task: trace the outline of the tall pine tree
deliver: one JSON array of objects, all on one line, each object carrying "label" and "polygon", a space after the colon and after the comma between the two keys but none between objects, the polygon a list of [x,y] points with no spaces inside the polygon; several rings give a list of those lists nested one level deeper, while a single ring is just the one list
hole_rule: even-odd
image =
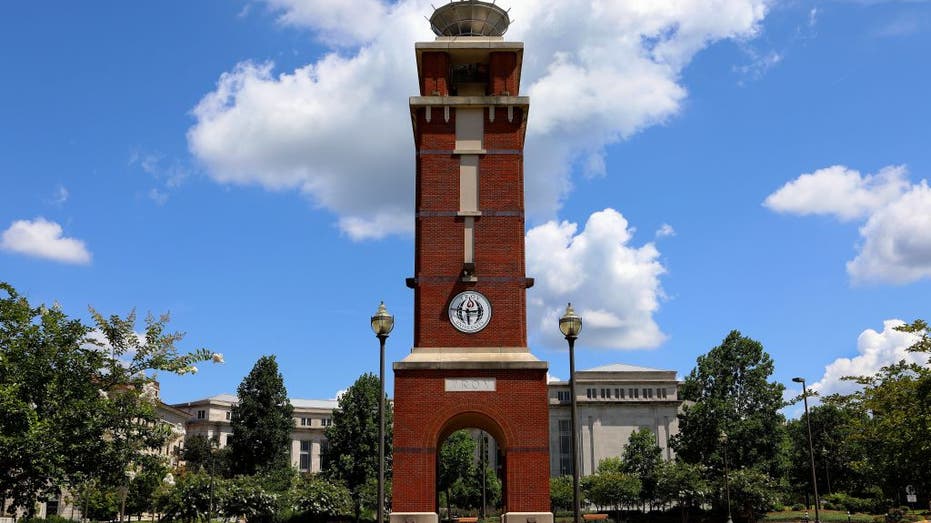
[{"label": "tall pine tree", "polygon": [[293,427],[292,408],[274,355],[260,358],[238,388],[238,404],[233,406],[231,416],[232,435],[230,443],[232,464],[235,472],[248,475],[265,472],[288,466],[290,435]]}]

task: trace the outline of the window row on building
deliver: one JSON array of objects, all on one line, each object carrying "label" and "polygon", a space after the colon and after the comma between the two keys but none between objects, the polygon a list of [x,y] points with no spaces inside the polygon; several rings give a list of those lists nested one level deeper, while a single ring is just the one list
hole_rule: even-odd
[{"label": "window row on building", "polygon": [[[664,387],[630,387],[626,388],[622,387],[590,387],[586,389],[586,398],[591,400],[600,399],[617,399],[621,400],[626,399],[668,399],[668,389]],[[568,390],[566,394],[568,397]]]}]

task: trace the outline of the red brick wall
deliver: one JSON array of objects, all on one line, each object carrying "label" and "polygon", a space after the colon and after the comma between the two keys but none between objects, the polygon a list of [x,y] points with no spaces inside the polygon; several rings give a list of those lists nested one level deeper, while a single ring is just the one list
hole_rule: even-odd
[{"label": "red brick wall", "polygon": [[[464,218],[456,216],[459,206],[459,176],[460,156],[452,154],[455,144],[455,110],[450,110],[450,120],[446,122],[442,106],[431,108],[431,120],[427,123],[424,109],[418,109],[415,141],[417,145],[415,248],[415,301],[414,346],[419,347],[523,347],[527,345],[526,314],[523,183],[523,158],[524,114],[520,108],[515,108],[510,122],[507,117],[507,109],[498,108],[493,123],[485,112],[485,147],[490,153],[479,158],[479,208],[483,214],[474,221],[475,255],[477,283],[462,283],[460,279],[464,257]],[[484,330],[471,334],[461,333],[448,322],[449,301],[457,294],[468,289],[483,293],[492,304],[492,320]]]},{"label": "red brick wall", "polygon": [[444,52],[424,52],[421,56],[421,96],[439,95],[444,96],[448,95],[449,55]]},{"label": "red brick wall", "polygon": [[493,95],[499,96],[506,92],[511,96],[518,96],[517,75],[517,58],[515,52],[491,52],[489,62],[489,76],[490,90]]},{"label": "red brick wall", "polygon": [[[393,460],[393,512],[435,512],[436,454],[446,436],[460,428],[472,427],[484,429],[495,438],[505,457],[505,509],[514,512],[549,512],[549,469],[547,392],[545,370],[396,370],[395,375],[395,397]],[[446,377],[496,377],[496,392],[444,392]]]}]

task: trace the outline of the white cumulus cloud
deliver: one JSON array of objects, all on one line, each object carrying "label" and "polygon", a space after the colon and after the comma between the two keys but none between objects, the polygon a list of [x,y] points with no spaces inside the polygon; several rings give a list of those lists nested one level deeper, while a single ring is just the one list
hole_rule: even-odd
[{"label": "white cumulus cloud", "polygon": [[764,202],[765,206],[777,212],[804,215],[813,214],[832,215],[842,220],[852,220],[862,218],[901,196],[909,187],[906,166],[886,166],[876,174],[863,176],[857,171],[841,165],[834,165],[814,172],[803,174],[767,197]]},{"label": "white cumulus cloud", "polygon": [[911,353],[905,350],[919,340],[917,335],[895,330],[895,327],[905,324],[902,320],[892,319],[884,322],[882,333],[872,329],[865,329],[857,339],[857,355],[849,358],[839,358],[825,367],[825,373],[819,381],[811,385],[812,389],[818,391],[821,396],[837,393],[847,394],[856,390],[860,386],[855,383],[842,380],[844,376],[862,376],[874,374],[882,367],[904,360],[910,363],[927,364],[927,356],[916,353]]},{"label": "white cumulus cloud", "polygon": [[65,263],[78,264],[88,264],[91,260],[91,255],[83,241],[72,238],[64,237],[62,227],[57,223],[40,217],[33,220],[19,220],[14,222],[0,235],[0,249],[33,257],[42,258]]},{"label": "white cumulus cloud", "polygon": [[931,190],[923,180],[896,200],[877,210],[859,231],[863,239],[858,255],[846,265],[848,272],[855,282],[874,282],[907,283],[931,277]]},{"label": "white cumulus cloud", "polygon": [[867,219],[859,231],[861,237],[855,258],[847,263],[847,271],[853,283],[885,283],[904,284],[931,277],[931,192],[925,180],[915,185],[909,181],[907,168],[901,165],[885,167],[875,174],[863,176],[857,171],[837,165],[800,176],[766,198],[763,204],[774,211],[800,215],[813,214],[832,215],[842,220]]},{"label": "white cumulus cloud", "polygon": [[[193,111],[196,121],[188,133],[189,149],[218,183],[300,191],[319,207],[335,214],[341,229],[354,240],[412,231],[414,154],[406,99],[418,92],[413,43],[434,38],[424,17],[432,12],[429,0],[364,0],[349,2],[330,0],[266,0],[282,24],[305,28],[333,51],[313,62],[290,71],[276,71],[273,63],[242,62],[220,77],[214,90],[205,95]],[[604,147],[676,115],[688,93],[680,83],[681,72],[697,53],[717,40],[753,38],[766,12],[767,0],[692,0],[644,2],[608,2],[523,0],[512,4],[509,40],[525,41],[521,93],[531,96],[526,162],[526,195],[529,213],[536,219],[552,219],[572,184],[570,176],[576,169],[592,176],[605,173]]]},{"label": "white cumulus cloud", "polygon": [[575,223],[550,221],[531,229],[526,236],[527,272],[535,278],[535,285],[528,293],[528,318],[535,319],[529,325],[532,341],[553,347],[565,345],[557,328],[559,318],[569,301],[583,320],[584,346],[611,349],[639,349],[656,347],[667,338],[652,317],[664,296],[659,277],[667,271],[659,260],[659,253],[653,242],[638,246],[631,245],[633,230],[623,216],[612,208],[591,214],[581,232]]}]

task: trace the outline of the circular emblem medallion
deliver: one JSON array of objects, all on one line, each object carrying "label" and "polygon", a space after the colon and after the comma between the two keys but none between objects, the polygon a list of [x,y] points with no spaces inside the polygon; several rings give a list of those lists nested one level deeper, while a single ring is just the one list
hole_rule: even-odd
[{"label": "circular emblem medallion", "polygon": [[458,330],[465,333],[473,333],[478,332],[485,328],[491,319],[492,311],[491,305],[487,298],[480,293],[473,291],[467,291],[458,294],[451,300],[448,312],[451,324]]}]

